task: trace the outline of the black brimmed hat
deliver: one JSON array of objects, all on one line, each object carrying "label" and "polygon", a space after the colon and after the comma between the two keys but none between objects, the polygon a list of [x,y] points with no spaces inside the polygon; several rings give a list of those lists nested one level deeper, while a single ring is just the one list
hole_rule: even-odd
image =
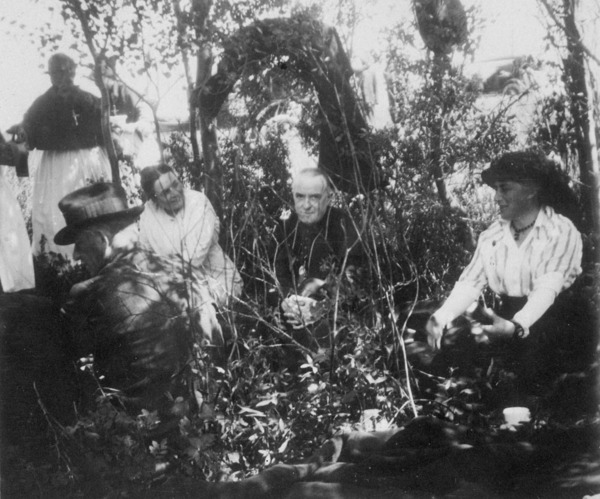
[{"label": "black brimmed hat", "polygon": [[523,151],[517,152],[509,152],[492,161],[489,168],[483,171],[481,175],[482,181],[486,184],[493,187],[494,182],[505,180],[515,181],[528,180],[534,181],[543,187],[548,184],[553,184],[559,181],[565,181],[566,175],[562,172],[557,164],[542,154],[537,152]]},{"label": "black brimmed hat", "polygon": [[126,193],[121,186],[110,183],[100,182],[79,189],[63,197],[59,203],[59,207],[65,219],[66,226],[55,235],[54,242],[58,245],[66,245],[73,244],[78,234],[87,227],[95,223],[128,218],[134,219],[144,210],[144,206],[128,207]]},{"label": "black brimmed hat", "polygon": [[488,169],[484,170],[481,175],[482,181],[493,188],[496,182],[503,181],[533,181],[540,187],[539,198],[541,204],[553,207],[556,211],[572,219],[575,215],[577,202],[576,197],[569,185],[569,178],[566,172],[562,170],[560,165],[539,151],[519,151],[506,153],[492,161]]}]

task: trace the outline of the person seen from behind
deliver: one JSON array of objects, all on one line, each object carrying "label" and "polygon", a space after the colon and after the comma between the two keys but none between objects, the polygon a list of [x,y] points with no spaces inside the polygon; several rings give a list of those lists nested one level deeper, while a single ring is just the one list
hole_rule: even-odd
[{"label": "person seen from behind", "polygon": [[96,183],[72,192],[61,200],[59,207],[65,218],[66,226],[55,235],[54,242],[59,245],[74,244],[74,258],[82,262],[92,277],[73,286],[62,310],[72,323],[73,339],[79,357],[93,356],[93,368],[103,386],[117,391],[132,408],[156,408],[185,392],[184,382],[189,370],[194,342],[202,348],[223,345],[221,330],[211,314],[212,303],[192,302],[194,280],[181,278],[171,273],[171,263],[138,245],[137,220],[144,206],[129,206],[124,189],[120,186],[109,183]]}]

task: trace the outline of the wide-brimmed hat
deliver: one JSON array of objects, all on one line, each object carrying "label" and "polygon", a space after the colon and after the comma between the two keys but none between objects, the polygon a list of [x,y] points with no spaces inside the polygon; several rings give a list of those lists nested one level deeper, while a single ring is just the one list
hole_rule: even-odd
[{"label": "wide-brimmed hat", "polygon": [[569,184],[570,180],[568,174],[562,169],[560,164],[538,151],[520,151],[506,153],[492,161],[489,168],[483,171],[481,175],[482,181],[493,188],[496,182],[503,181],[534,181],[539,187],[539,199],[541,204],[554,208],[557,212],[566,216],[575,222],[578,217],[578,201]]},{"label": "wide-brimmed hat", "polygon": [[481,175],[482,181],[486,184],[493,187],[495,182],[506,180],[517,181],[531,180],[543,187],[560,183],[568,182],[568,179],[557,163],[553,161],[543,154],[535,151],[520,151],[506,153],[492,161],[489,168],[483,171]]},{"label": "wide-brimmed hat", "polygon": [[123,188],[116,184],[100,182],[79,189],[67,195],[61,199],[58,205],[65,219],[66,226],[55,235],[54,242],[58,245],[66,245],[73,244],[81,230],[95,223],[128,218],[135,219],[144,209],[143,205],[128,207],[126,194]]}]

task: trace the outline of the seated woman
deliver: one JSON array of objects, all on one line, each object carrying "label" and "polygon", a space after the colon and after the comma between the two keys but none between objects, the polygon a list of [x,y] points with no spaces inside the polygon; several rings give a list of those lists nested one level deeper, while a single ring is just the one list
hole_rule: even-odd
[{"label": "seated woman", "polygon": [[231,296],[240,296],[242,289],[242,280],[234,264],[218,244],[219,220],[208,198],[202,193],[185,188],[173,170],[167,165],[145,167],[141,173],[141,186],[148,200],[145,209],[140,218],[140,243],[161,256],[173,257],[178,267],[173,271],[185,274],[192,273],[205,283],[211,298],[218,306],[225,306],[229,301]]},{"label": "seated woman", "polygon": [[486,286],[500,298],[494,310],[485,306],[481,320],[484,325],[471,330],[483,344],[508,345],[518,373],[525,379],[540,381],[544,378],[573,368],[593,351],[590,315],[585,312],[585,301],[572,299],[567,291],[581,273],[582,247],[581,235],[571,220],[563,215],[575,200],[566,176],[554,162],[535,152],[510,152],[493,161],[488,169],[482,172],[482,181],[496,190],[495,199],[502,217],[481,234],[474,256],[445,302],[430,318],[426,326],[429,345],[435,349],[440,348],[447,327],[476,301]]}]

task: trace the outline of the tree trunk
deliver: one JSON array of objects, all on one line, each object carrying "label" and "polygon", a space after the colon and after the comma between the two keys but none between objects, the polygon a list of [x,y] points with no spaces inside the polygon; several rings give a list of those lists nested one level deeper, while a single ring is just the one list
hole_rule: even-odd
[{"label": "tree trunk", "polygon": [[419,32],[428,49],[433,53],[432,88],[435,101],[432,105],[429,122],[431,135],[428,171],[432,175],[441,203],[446,206],[450,205],[444,179],[443,156],[443,133],[444,117],[446,113],[446,105],[443,101],[443,79],[450,69],[450,55],[456,46],[466,42],[468,37],[467,20],[465,11],[460,0],[413,0],[413,6],[416,17]]},{"label": "tree trunk", "polygon": [[574,123],[576,148],[579,162],[582,200],[586,211],[586,228],[596,235],[600,234],[600,205],[599,172],[593,117],[587,83],[585,50],[581,41],[581,37],[576,20],[576,8],[574,0],[563,0],[565,15],[564,19],[567,42],[568,56],[564,61],[567,85],[571,103],[570,108]]},{"label": "tree trunk", "polygon": [[[202,148],[202,154],[204,161],[204,183],[206,194],[213,206],[218,216],[222,216],[222,194],[223,185],[221,164],[218,157],[218,147],[216,129],[216,118],[210,118],[200,111],[199,118]],[[199,93],[211,76],[212,60],[212,50],[207,36],[207,22],[213,0],[192,0],[192,10],[197,41],[201,44],[197,56],[197,70],[195,91]],[[194,102],[190,107],[196,106],[198,102]]]},{"label": "tree trunk", "polygon": [[83,11],[79,2],[69,1],[66,5],[71,9],[79,21],[89,50],[95,64],[94,73],[94,80],[101,93],[101,126],[104,145],[106,149],[111,167],[112,182],[120,185],[120,177],[118,160],[112,137],[110,126],[110,101],[108,91],[102,77],[101,61],[105,55],[102,51],[98,52],[95,46],[88,19]]},{"label": "tree trunk", "polygon": [[211,202],[218,216],[221,217],[223,213],[222,204],[223,177],[221,165],[218,155],[218,146],[215,120],[208,119],[201,113],[200,118],[201,141],[203,150],[204,166],[204,183],[207,196]]},{"label": "tree trunk", "polygon": [[430,172],[433,177],[441,203],[446,206],[450,205],[447,192],[442,165],[443,124],[445,111],[445,106],[441,99],[443,88],[443,79],[450,67],[449,57],[441,53],[434,53],[432,77],[433,81],[434,96],[438,97],[432,111],[430,150]]},{"label": "tree trunk", "polygon": [[[190,141],[192,149],[193,171],[193,180],[200,179],[200,155],[199,146],[197,138],[197,124],[196,107],[192,100],[194,84],[190,71],[188,52],[184,42],[185,27],[180,5],[179,0],[173,0],[173,4],[175,15],[177,20],[178,34],[178,44],[180,49],[186,78],[188,103],[189,125]],[[193,188],[198,188],[197,182],[194,182]]]},{"label": "tree trunk", "polygon": [[94,56],[94,76],[95,82],[101,93],[101,126],[103,138],[103,142],[106,149],[111,167],[112,182],[116,184],[121,184],[120,177],[118,160],[115,147],[112,139],[112,135],[110,125],[110,99],[108,91],[102,77],[100,59]]}]

